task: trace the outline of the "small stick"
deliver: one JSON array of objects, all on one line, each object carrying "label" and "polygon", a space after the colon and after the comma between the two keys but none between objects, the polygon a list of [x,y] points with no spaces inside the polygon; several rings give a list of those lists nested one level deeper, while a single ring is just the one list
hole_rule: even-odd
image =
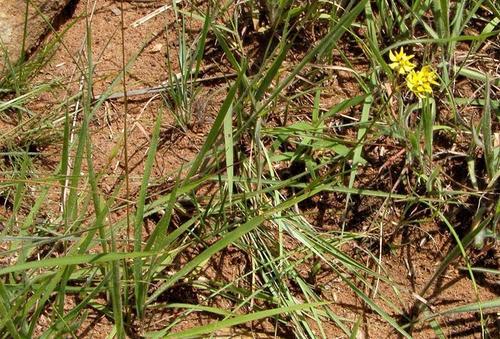
[{"label": "small stick", "polygon": [[[171,5],[164,5],[143,17],[139,19],[132,23],[131,27],[135,28],[143,24],[156,16],[169,9],[173,6]],[[182,1],[183,0],[176,0],[176,4]],[[145,1],[140,1],[143,2]]]},{"label": "small stick", "polygon": [[[127,90],[127,97],[152,94],[160,93],[164,91],[173,86],[166,81],[164,84],[157,86],[147,88],[143,88],[132,90]],[[232,74],[224,75],[208,77],[189,81],[188,83],[198,83],[216,80],[227,78],[233,78],[237,76],[237,73]],[[112,99],[116,99],[121,98],[125,96],[124,92],[117,92],[109,95],[106,100]],[[104,93],[94,96],[94,100],[100,100],[106,94]]]}]

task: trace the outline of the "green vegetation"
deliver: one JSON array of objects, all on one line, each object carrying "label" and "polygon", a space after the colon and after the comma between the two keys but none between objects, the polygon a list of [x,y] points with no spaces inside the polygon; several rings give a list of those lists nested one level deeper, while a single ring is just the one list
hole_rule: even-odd
[{"label": "green vegetation", "polygon": [[[499,269],[476,264],[475,257],[498,245],[500,153],[500,81],[495,56],[481,50],[499,51],[500,3],[486,0],[363,1],[250,1],[206,2],[204,6],[190,6],[189,1],[175,2],[170,10],[176,20],[165,29],[176,34],[176,45],[170,45],[165,61],[168,83],[162,93],[162,107],[154,116],[138,174],[128,163],[132,124],[123,126],[122,135],[97,162],[93,122],[122,82],[125,70],[115,73],[103,95],[95,96],[95,68],[90,12],[75,19],[69,25],[85,22],[84,58],[75,57],[76,73],[72,78],[40,83],[36,77],[57,48],[65,48],[60,33],[32,58],[8,65],[0,83],[0,327],[1,338],[14,338],[75,336],[91,312],[105,316],[114,325],[110,337],[124,338],[127,334],[151,337],[204,337],[220,329],[268,320],[271,335],[285,332],[300,338],[329,338],[332,325],[340,336],[356,338],[370,316],[385,325],[391,333],[411,338],[416,328],[430,328],[438,338],[446,336],[447,317],[475,313],[479,334],[494,337],[496,317],[489,311],[500,308],[500,299],[482,298],[477,275],[498,277]],[[214,49],[223,74],[210,93],[223,94],[200,148],[196,156],[163,176],[156,175],[167,115],[174,116],[176,134],[189,134],[199,116],[200,90],[211,62],[204,53]],[[424,252],[422,241],[432,241],[432,235],[415,240],[430,224],[448,239],[418,290],[401,283],[383,259],[401,252],[404,245]],[[434,287],[452,265],[459,267],[476,299],[436,309],[433,304],[441,295]],[[418,67],[429,65],[434,73],[418,73],[411,86],[428,85],[425,89],[409,91],[405,75],[394,70],[389,55],[402,49]],[[234,280],[208,275],[229,252],[238,254],[241,270]],[[357,316],[345,317],[329,292],[329,280],[358,302]],[[30,106],[42,95],[59,93],[70,83],[81,88],[48,110],[38,111]],[[197,312],[211,316],[210,325],[194,324],[181,332],[175,327]],[[126,70],[131,69],[149,42],[149,38],[124,61]],[[155,328],[148,327],[151,315],[178,311]],[[175,296],[187,289],[196,295],[197,303]],[[43,164],[49,153],[51,165]],[[108,171],[119,160],[120,166]]]}]

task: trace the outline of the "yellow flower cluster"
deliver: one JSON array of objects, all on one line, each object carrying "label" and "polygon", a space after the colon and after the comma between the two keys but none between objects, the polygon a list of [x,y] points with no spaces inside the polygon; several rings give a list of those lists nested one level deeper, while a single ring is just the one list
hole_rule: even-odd
[{"label": "yellow flower cluster", "polygon": [[431,85],[436,85],[440,84],[436,81],[437,77],[436,73],[428,66],[423,66],[421,70],[417,72],[413,70],[409,73],[406,79],[407,87],[420,98],[422,98],[427,94],[432,94],[432,89]]},{"label": "yellow flower cluster", "polygon": [[399,74],[403,75],[408,73],[406,80],[407,87],[416,95],[420,98],[422,98],[432,93],[432,85],[438,85],[437,79],[437,75],[434,70],[432,70],[430,66],[423,66],[421,70],[417,71],[413,69],[417,66],[410,61],[414,56],[405,54],[402,47],[395,55],[392,51],[389,51],[389,58],[392,62],[388,66]]}]

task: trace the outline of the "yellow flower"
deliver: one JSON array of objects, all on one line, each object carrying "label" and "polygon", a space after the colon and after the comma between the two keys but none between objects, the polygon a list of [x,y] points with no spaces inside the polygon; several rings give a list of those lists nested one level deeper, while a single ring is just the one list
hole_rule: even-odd
[{"label": "yellow flower", "polygon": [[405,74],[409,72],[415,68],[415,64],[413,64],[410,60],[415,56],[413,55],[408,55],[404,52],[402,47],[399,52],[395,54],[391,51],[389,51],[389,59],[393,62],[389,64],[390,68],[396,71],[400,74]]},{"label": "yellow flower", "polygon": [[437,81],[437,74],[432,70],[430,66],[426,65],[427,66],[423,66],[420,72],[422,73],[422,77],[430,84],[439,85],[439,84]]},{"label": "yellow flower", "polygon": [[420,71],[416,72],[412,69],[406,78],[407,87],[420,98],[422,98],[429,94],[432,94],[432,89],[431,85],[438,85],[437,78],[437,74],[428,66],[424,66]]}]

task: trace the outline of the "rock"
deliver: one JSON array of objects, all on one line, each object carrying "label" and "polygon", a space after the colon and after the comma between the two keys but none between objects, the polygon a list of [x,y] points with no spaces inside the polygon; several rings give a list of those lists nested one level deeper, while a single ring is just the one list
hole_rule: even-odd
[{"label": "rock", "polygon": [[[26,9],[26,0],[0,0],[0,73],[2,72],[5,64],[6,58],[12,63],[17,61],[21,54],[22,44],[24,32],[24,25]],[[40,43],[41,39],[50,27],[46,22],[52,22],[72,0],[30,0],[28,10],[28,18],[27,33],[25,45],[25,50],[30,51]]]}]

